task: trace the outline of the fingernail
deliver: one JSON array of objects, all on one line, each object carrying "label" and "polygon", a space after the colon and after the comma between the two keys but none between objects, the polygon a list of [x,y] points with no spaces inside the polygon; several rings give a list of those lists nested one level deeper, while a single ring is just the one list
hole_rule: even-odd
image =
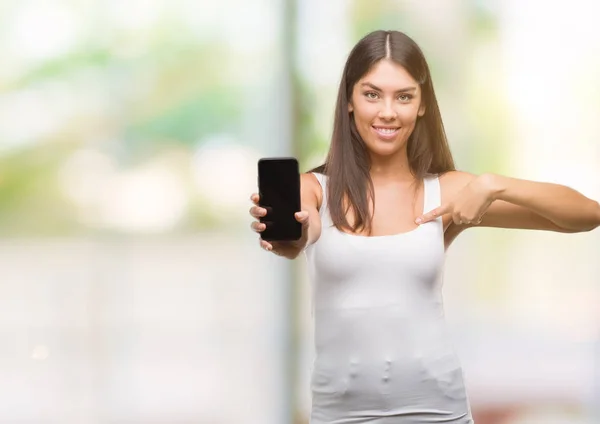
[{"label": "fingernail", "polygon": [[421,218],[417,218],[415,222],[418,224],[419,224],[423,221],[422,220]]}]

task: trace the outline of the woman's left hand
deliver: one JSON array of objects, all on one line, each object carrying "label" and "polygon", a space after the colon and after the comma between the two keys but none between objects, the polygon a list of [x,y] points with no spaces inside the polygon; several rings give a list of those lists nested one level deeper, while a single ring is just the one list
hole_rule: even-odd
[{"label": "woman's left hand", "polygon": [[460,190],[452,200],[428,212],[417,218],[416,223],[421,224],[428,222],[446,214],[451,214],[453,220],[456,225],[476,225],[480,224],[484,214],[495,199],[493,195],[493,176],[489,174],[484,174],[473,178],[462,190]]}]

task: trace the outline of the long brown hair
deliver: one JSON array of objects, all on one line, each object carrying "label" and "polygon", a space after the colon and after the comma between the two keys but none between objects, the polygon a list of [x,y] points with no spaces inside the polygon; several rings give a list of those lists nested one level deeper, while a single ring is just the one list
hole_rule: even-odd
[{"label": "long brown hair", "polygon": [[[374,203],[374,189],[370,174],[370,160],[366,146],[358,132],[348,108],[354,86],[375,64],[383,59],[389,59],[405,68],[421,87],[422,97],[425,107],[425,114],[418,118],[415,127],[408,140],[407,151],[410,169],[417,182],[421,182],[427,174],[442,174],[456,169],[447,140],[435,94],[428,65],[420,48],[412,39],[402,32],[378,30],[368,34],[358,42],[351,51],[346,62],[338,92],[331,144],[324,164],[310,171],[328,175],[327,193],[328,205],[333,223],[340,230],[348,229],[355,233],[364,228],[369,235],[372,228],[372,217],[369,211],[368,198]],[[353,225],[349,224],[346,215],[350,208],[353,212],[354,220]]]}]

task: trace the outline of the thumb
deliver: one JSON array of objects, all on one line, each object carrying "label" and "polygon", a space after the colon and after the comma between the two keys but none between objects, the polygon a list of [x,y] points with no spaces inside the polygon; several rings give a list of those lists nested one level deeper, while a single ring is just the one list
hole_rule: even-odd
[{"label": "thumb", "polygon": [[299,211],[301,212],[296,212],[295,215],[296,220],[304,225],[308,225],[309,221],[309,213],[306,211]]}]

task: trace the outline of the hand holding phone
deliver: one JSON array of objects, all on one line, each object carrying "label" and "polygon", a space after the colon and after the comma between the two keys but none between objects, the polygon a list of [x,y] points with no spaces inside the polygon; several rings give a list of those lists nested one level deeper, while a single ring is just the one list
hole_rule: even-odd
[{"label": "hand holding phone", "polygon": [[263,158],[258,161],[258,174],[259,206],[266,210],[266,215],[260,217],[260,222],[267,225],[260,237],[267,241],[298,241],[302,235],[301,225],[293,215],[301,209],[300,178],[298,164],[296,158]]},{"label": "hand holding phone", "polygon": [[250,211],[251,215],[259,221],[252,222],[252,229],[261,235],[261,247],[287,257],[295,256],[306,243],[308,222],[308,212],[301,210],[300,178],[297,159],[293,158],[264,158],[258,161],[258,183],[259,193],[253,194],[251,198],[254,204]]},{"label": "hand holding phone", "polygon": [[[266,241],[259,236],[259,240],[260,246],[267,251],[271,251],[277,255],[286,257],[292,260],[303,249],[306,244],[308,239],[309,215],[307,211],[300,211],[295,214],[295,219],[302,225],[302,237],[296,241]],[[265,209],[259,206],[259,193],[255,193],[250,197],[254,205],[250,210],[250,214],[258,220],[252,222],[251,228],[260,235],[266,226],[260,222],[260,218],[266,213]]]}]

